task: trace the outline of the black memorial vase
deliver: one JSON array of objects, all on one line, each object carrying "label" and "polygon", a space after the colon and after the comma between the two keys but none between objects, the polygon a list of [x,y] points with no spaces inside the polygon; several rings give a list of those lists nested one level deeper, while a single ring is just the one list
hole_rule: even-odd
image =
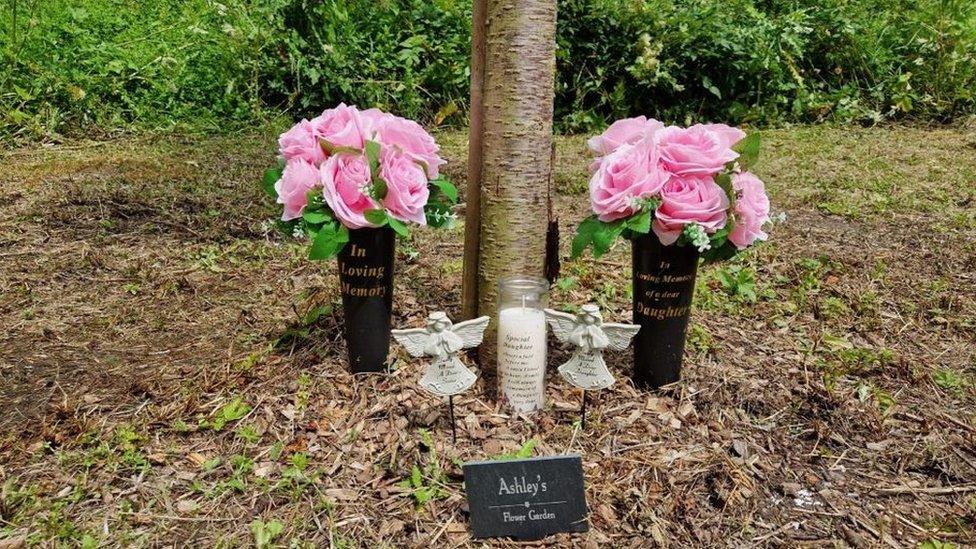
[{"label": "black memorial vase", "polygon": [[638,388],[656,388],[679,380],[698,266],[699,252],[695,247],[688,245],[680,246],[676,244],[664,246],[653,232],[637,236],[632,241],[633,310],[633,321],[641,327],[634,341],[634,364],[633,381]]},{"label": "black memorial vase", "polygon": [[390,227],[353,229],[349,231],[349,241],[338,255],[339,278],[345,321],[345,335],[348,351],[349,367],[353,373],[384,372],[390,347],[394,259],[395,255],[395,233]]}]

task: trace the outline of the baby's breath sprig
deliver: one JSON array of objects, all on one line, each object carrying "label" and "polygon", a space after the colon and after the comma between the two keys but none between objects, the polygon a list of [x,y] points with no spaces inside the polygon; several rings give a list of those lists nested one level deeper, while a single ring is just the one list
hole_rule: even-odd
[{"label": "baby's breath sprig", "polygon": [[687,223],[684,227],[682,236],[692,245],[696,247],[699,252],[703,252],[711,248],[711,242],[709,236],[701,225],[696,223]]}]

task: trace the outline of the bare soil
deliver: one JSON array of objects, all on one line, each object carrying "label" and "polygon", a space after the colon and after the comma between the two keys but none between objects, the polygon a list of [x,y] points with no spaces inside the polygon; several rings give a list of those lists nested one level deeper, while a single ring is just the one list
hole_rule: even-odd
[{"label": "bare soil", "polygon": [[[417,388],[420,366],[398,349],[393,374],[354,378],[345,370],[335,265],[304,260],[305,244],[272,234],[261,224],[276,213],[257,186],[261,171],[273,160],[273,132],[208,138],[166,136],[5,151],[0,161],[0,548],[19,544],[105,546],[235,546],[255,544],[255,531],[280,522],[272,543],[284,546],[376,547],[409,546],[762,546],[911,547],[934,541],[976,546],[976,136],[966,129],[820,128],[765,131],[765,161],[759,170],[785,219],[772,228],[770,241],[728,264],[706,267],[701,272],[682,382],[658,392],[638,392],[628,383],[629,353],[609,356],[619,383],[591,402],[585,431],[578,423],[579,392],[550,375],[547,410],[531,417],[514,417],[488,398],[482,381],[458,400],[458,442],[451,443],[446,404]],[[471,540],[459,463],[515,452],[534,438],[536,456],[578,451],[583,457],[592,530],[531,543]],[[417,327],[432,309],[458,315],[463,227],[446,232],[420,230],[398,249],[394,323]],[[598,301],[611,321],[630,319],[629,247],[623,242],[602,260],[566,261],[550,301],[555,307]],[[584,139],[560,138],[556,176],[564,251],[586,208]],[[442,133],[452,176],[464,176],[464,134]],[[555,366],[566,350],[553,347],[550,363]]]}]

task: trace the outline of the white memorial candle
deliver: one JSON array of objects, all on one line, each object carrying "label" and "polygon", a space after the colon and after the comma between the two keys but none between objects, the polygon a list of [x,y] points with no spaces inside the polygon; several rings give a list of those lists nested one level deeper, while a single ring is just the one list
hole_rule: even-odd
[{"label": "white memorial candle", "polygon": [[546,322],[544,312],[537,308],[517,306],[500,309],[499,313],[497,367],[501,394],[510,406],[519,412],[531,412],[542,408],[544,403],[544,388],[547,346],[546,339]]}]

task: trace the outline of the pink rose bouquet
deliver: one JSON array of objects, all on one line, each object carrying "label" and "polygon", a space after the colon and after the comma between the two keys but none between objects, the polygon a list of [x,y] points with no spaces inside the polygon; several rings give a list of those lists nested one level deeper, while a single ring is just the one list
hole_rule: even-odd
[{"label": "pink rose bouquet", "polygon": [[307,234],[312,240],[309,257],[314,260],[335,257],[348,241],[349,230],[388,226],[402,236],[409,236],[407,223],[439,227],[452,225],[455,217],[450,208],[457,202],[457,189],[439,173],[445,161],[439,155],[439,148],[434,139],[417,123],[376,109],[360,110],[353,106],[341,104],[310,120],[302,120],[279,137],[279,166],[265,172],[263,187],[283,208],[279,226],[290,234]]},{"label": "pink rose bouquet", "polygon": [[748,171],[758,157],[759,139],[757,134],[747,135],[741,130],[721,124],[694,125],[690,127],[668,126],[644,116],[615,121],[603,134],[589,139],[587,143],[596,158],[591,167],[589,191],[593,214],[581,223],[572,244],[572,256],[577,258],[590,245],[597,257],[607,252],[617,237],[653,232],[663,245],[688,245],[696,247],[706,260],[727,258],[756,242],[768,238],[762,227],[769,221],[769,201],[763,182]]}]

